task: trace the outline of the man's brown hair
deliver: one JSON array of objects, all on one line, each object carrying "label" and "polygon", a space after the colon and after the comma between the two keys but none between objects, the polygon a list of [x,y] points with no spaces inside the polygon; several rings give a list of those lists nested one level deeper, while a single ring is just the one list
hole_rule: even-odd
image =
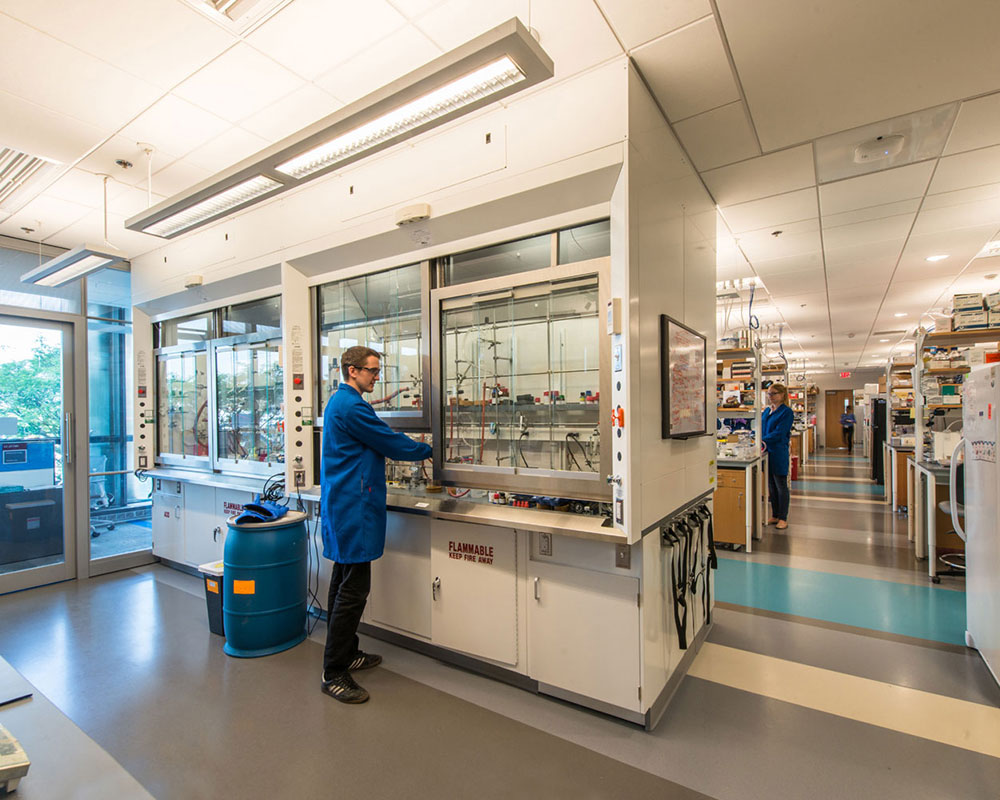
[{"label": "man's brown hair", "polygon": [[383,355],[375,350],[365,346],[353,346],[343,352],[341,358],[341,367],[343,378],[349,380],[349,367],[361,368],[371,355],[381,359]]}]

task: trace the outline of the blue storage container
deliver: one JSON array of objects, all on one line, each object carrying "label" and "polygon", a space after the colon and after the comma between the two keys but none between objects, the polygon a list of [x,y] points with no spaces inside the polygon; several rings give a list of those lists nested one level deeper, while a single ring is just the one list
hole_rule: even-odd
[{"label": "blue storage container", "polygon": [[307,592],[307,532],[304,512],[291,511],[276,521],[254,524],[237,524],[232,516],[228,521],[229,532],[225,543],[223,612],[226,641],[224,651],[231,656],[256,657],[277,653],[295,646],[306,638]]}]

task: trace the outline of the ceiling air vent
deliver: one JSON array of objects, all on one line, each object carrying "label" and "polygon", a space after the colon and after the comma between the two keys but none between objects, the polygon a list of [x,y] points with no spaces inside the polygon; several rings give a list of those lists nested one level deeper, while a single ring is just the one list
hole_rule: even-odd
[{"label": "ceiling air vent", "polygon": [[0,209],[12,209],[14,204],[14,196],[29,183],[42,177],[56,166],[53,162],[23,153],[10,148],[0,147]]},{"label": "ceiling air vent", "polygon": [[292,0],[185,0],[188,4],[234,32],[245,33],[263,23]]},{"label": "ceiling air vent", "polygon": [[872,335],[878,336],[895,335],[900,335],[906,333],[906,331],[901,329],[899,330],[891,330],[875,331]]}]

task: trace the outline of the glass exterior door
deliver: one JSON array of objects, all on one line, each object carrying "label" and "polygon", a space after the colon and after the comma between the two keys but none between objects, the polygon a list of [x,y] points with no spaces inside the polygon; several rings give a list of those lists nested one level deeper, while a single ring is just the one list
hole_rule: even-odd
[{"label": "glass exterior door", "polygon": [[73,577],[75,573],[75,549],[73,473],[75,469],[72,368],[72,329],[70,325],[0,315],[0,594]]}]

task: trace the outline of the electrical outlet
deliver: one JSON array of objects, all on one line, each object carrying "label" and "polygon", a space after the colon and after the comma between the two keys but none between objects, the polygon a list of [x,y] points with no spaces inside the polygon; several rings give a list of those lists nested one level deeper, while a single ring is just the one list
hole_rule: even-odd
[{"label": "electrical outlet", "polygon": [[552,535],[549,533],[538,533],[538,551],[540,556],[552,556]]},{"label": "electrical outlet", "polygon": [[294,479],[294,484],[295,488],[301,488],[305,486],[306,480],[305,469],[297,469],[293,471]]}]

